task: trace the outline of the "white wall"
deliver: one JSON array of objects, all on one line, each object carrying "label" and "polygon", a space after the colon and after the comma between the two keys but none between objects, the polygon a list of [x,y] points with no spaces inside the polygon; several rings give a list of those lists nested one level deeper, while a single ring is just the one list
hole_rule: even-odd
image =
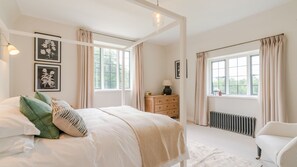
[{"label": "white wall", "polygon": [[[187,53],[189,76],[186,82],[187,108],[189,120],[193,120],[194,108],[195,73],[196,53],[207,50],[221,47],[261,38],[281,33],[285,33],[287,40],[287,56],[285,61],[286,77],[285,86],[286,84],[286,105],[289,116],[289,122],[297,122],[297,111],[296,113],[297,103],[293,100],[297,98],[297,86],[296,88],[297,76],[296,74],[297,68],[296,64],[297,60],[297,52],[296,48],[297,44],[297,1],[291,1],[290,3],[263,13],[255,15],[231,24],[212,30],[193,36],[188,38],[187,44]],[[257,100],[252,101],[248,99],[250,103],[241,101],[244,99],[232,99],[233,105],[230,105],[224,98],[215,98],[211,101],[221,103],[223,99],[228,105],[222,107],[217,105],[217,110],[220,110],[236,112],[240,114],[243,108],[248,108],[251,102],[253,107],[247,112],[250,112],[259,119],[259,110],[256,112]],[[168,57],[176,53],[169,62],[171,66],[173,62],[178,56],[177,44],[173,44],[167,47],[166,52]],[[225,52],[237,52],[239,48],[230,48],[225,50]],[[174,70],[170,68],[169,75],[174,77]],[[242,47],[247,49],[250,47]]]},{"label": "white wall", "polygon": [[[11,70],[10,81],[11,85],[10,90],[10,95],[13,96],[21,95],[25,95],[34,96],[34,39],[30,37],[19,36],[15,35],[11,35],[11,42],[20,49],[20,54],[15,56],[11,57],[10,72]],[[76,106],[77,102],[77,83],[78,79],[77,74],[78,70],[77,65],[77,49],[76,45],[62,43],[62,49],[61,56],[62,60],[61,67],[61,92],[48,92],[48,94],[53,97],[64,99],[70,103],[71,105]],[[25,16],[21,16],[15,23],[13,28],[18,30],[32,33],[39,32],[61,36],[63,38],[76,40],[76,27],[69,26],[57,23]]]},{"label": "white wall", "polygon": [[[143,66],[144,74],[144,91],[148,91],[152,92],[153,95],[160,94],[162,93],[164,87],[162,83],[164,79],[173,79],[167,77],[167,64],[168,66],[167,59],[165,49],[163,46],[157,45],[150,43],[144,43],[143,48],[143,62],[144,68]],[[173,92],[175,92],[175,87],[174,85],[172,86]]]},{"label": "white wall", "polygon": [[[4,99],[9,97],[9,64],[10,58],[6,46],[1,46],[0,49],[0,101]],[[0,20],[0,33],[2,33],[1,37],[0,38],[0,45],[7,45],[7,41],[5,41],[3,36],[4,34],[9,41],[9,37],[8,34],[3,31],[3,30],[7,28],[5,24],[3,23],[1,19]]]}]

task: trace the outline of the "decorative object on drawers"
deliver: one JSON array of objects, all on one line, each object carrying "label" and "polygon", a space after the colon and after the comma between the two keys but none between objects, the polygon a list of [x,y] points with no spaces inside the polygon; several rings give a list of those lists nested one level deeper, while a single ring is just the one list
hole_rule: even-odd
[{"label": "decorative object on drawers", "polygon": [[177,95],[153,95],[151,96],[145,96],[145,110],[146,112],[150,112],[167,115],[171,117],[178,117],[179,113],[179,96]]}]

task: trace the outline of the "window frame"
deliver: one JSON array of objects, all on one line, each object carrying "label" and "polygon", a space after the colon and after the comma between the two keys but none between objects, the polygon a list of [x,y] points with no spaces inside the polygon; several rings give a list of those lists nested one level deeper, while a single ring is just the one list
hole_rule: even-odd
[{"label": "window frame", "polygon": [[[212,80],[213,76],[213,70],[212,63],[215,62],[225,61],[225,92],[221,93],[227,96],[241,97],[239,96],[248,97],[254,97],[259,95],[257,94],[251,94],[253,93],[252,72],[252,57],[256,56],[260,56],[259,50],[251,50],[253,51],[244,52],[240,52],[230,55],[220,56],[216,57],[212,57],[208,59],[207,82],[208,80],[208,91],[207,91],[209,95],[215,95],[213,89],[214,89]],[[247,75],[246,73],[247,81],[247,94],[243,95],[241,94],[230,94],[229,87],[229,80],[230,76],[229,71],[229,59],[235,58],[239,58],[242,57],[246,57],[247,59]],[[258,94],[260,88],[258,82]],[[257,76],[260,76],[260,68],[259,71],[259,75]],[[238,76],[238,70],[237,72],[237,78]],[[260,62],[259,64],[259,69],[260,67]],[[238,68],[238,63],[236,67]],[[238,86],[238,82],[237,80],[237,84]],[[237,92],[238,93],[238,89]]]},{"label": "window frame", "polygon": [[[94,91],[104,91],[108,92],[113,91],[118,91],[122,90],[121,85],[122,87],[120,80],[120,62],[121,64],[120,60],[121,55],[124,60],[127,52],[128,53],[129,59],[129,67],[128,65],[129,71],[129,88],[126,88],[126,84],[127,82],[125,78],[125,90],[130,91],[131,89],[131,52],[130,50],[126,51],[122,51],[117,49],[112,49],[110,50],[115,50],[117,55],[116,68],[116,88],[114,89],[106,89],[105,86],[105,82],[104,78],[105,76],[104,63],[103,59],[104,55],[102,53],[102,49],[109,49],[111,48],[107,48],[95,47],[97,48],[99,49],[100,65],[100,72],[101,88],[97,88],[95,82],[95,72],[94,75]],[[124,66],[121,68],[125,68],[127,63],[128,62],[125,62],[125,66]],[[94,67],[95,65],[95,60],[94,62]],[[95,50],[95,48],[94,47],[94,52]],[[95,59],[95,54],[94,57]],[[126,73],[126,69],[125,72]],[[126,74],[124,75],[126,76]],[[123,69],[122,70],[123,72]]]}]

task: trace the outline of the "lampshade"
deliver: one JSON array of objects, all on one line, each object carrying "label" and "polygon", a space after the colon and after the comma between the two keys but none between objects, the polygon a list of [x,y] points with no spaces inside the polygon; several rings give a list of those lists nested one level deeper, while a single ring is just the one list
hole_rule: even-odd
[{"label": "lampshade", "polygon": [[7,47],[8,49],[9,54],[11,55],[15,55],[19,54],[19,51],[16,47],[9,43]]},{"label": "lampshade", "polygon": [[171,86],[172,84],[170,80],[164,80],[163,82],[163,86]]},{"label": "lampshade", "polygon": [[[156,27],[158,29],[163,26],[164,22],[164,20],[161,14],[157,12],[154,12],[153,15],[153,23],[154,27]],[[157,0],[157,6],[159,6],[159,0]]]},{"label": "lampshade", "polygon": [[158,29],[163,26],[164,22],[164,20],[161,14],[156,12],[154,12],[153,15],[153,23],[154,27],[156,27]]}]

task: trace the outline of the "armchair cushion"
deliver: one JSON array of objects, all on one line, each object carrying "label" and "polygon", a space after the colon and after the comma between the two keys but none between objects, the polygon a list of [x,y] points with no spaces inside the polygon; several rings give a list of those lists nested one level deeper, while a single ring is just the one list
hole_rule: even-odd
[{"label": "armchair cushion", "polygon": [[284,137],[272,135],[258,135],[256,139],[256,143],[269,157],[276,165],[277,163],[277,157],[279,153],[292,139],[291,137]]}]

